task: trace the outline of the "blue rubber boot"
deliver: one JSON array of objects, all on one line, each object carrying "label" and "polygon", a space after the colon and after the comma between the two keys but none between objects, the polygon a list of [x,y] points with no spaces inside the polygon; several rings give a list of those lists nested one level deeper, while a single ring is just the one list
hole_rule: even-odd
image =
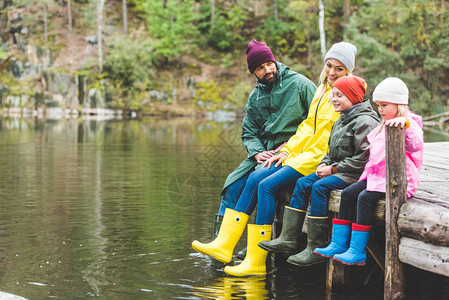
[{"label": "blue rubber boot", "polygon": [[349,220],[336,219],[336,217],[333,221],[333,226],[331,243],[325,248],[316,248],[313,253],[320,255],[324,257],[332,257],[336,254],[340,254],[346,252],[349,248],[349,244],[351,233],[351,226],[352,222]]},{"label": "blue rubber boot", "polygon": [[351,237],[350,248],[345,252],[341,254],[336,254],[333,259],[347,265],[357,265],[361,266],[365,265],[366,261],[366,248],[369,238],[371,226],[359,225],[353,222],[352,229],[352,233]]}]

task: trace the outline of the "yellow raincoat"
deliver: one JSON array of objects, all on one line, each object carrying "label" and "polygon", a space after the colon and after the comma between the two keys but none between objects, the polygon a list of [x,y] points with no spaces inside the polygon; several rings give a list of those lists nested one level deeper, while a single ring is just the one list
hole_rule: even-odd
[{"label": "yellow raincoat", "polygon": [[283,163],[283,166],[289,166],[305,176],[315,172],[318,165],[322,160],[329,149],[328,144],[330,134],[333,124],[340,116],[340,112],[335,112],[334,107],[331,102],[328,102],[329,93],[331,93],[331,88],[330,86],[320,98],[319,96],[325,87],[322,84],[317,90],[315,94],[308,113],[307,119],[302,122],[298,127],[296,134],[291,137],[281,151],[287,153],[288,156]]}]

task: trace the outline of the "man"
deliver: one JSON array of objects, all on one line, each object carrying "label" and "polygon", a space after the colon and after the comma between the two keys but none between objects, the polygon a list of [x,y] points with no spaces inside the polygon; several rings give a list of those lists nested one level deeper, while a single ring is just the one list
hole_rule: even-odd
[{"label": "man", "polygon": [[257,84],[249,97],[242,125],[242,142],[248,153],[247,157],[227,178],[222,191],[222,198],[219,212],[216,216],[214,228],[214,237],[217,234],[226,208],[234,208],[243,189],[250,173],[260,166],[282,148],[283,144],[295,133],[298,126],[307,116],[310,103],[316,90],[316,85],[304,76],[292,71],[286,66],[276,61],[270,48],[264,43],[252,40],[246,49],[248,69],[257,79]]}]

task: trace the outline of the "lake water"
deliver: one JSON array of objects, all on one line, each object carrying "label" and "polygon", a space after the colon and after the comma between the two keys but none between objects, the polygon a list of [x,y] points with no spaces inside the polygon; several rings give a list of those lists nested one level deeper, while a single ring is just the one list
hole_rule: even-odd
[{"label": "lake water", "polygon": [[[191,250],[191,241],[195,239],[206,241],[210,239],[214,214],[219,207],[219,194],[226,176],[246,155],[240,141],[240,122],[221,122],[183,118],[167,120],[150,118],[142,120],[119,121],[14,119],[2,117],[0,123],[0,290],[30,299],[83,299],[91,297],[107,299],[326,299],[324,266],[302,269],[291,267],[281,263],[266,277],[235,278],[224,275],[223,265]],[[365,299],[382,299],[381,279],[371,281],[366,288],[351,292],[331,294],[331,299],[357,299],[363,295]],[[244,247],[245,236],[237,248]],[[412,274],[418,274],[419,270],[412,270]]]}]

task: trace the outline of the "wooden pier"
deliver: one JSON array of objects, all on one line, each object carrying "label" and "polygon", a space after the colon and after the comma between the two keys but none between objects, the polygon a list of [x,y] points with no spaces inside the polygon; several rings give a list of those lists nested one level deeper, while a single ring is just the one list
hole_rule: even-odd
[{"label": "wooden pier", "polygon": [[[367,250],[384,272],[385,276],[385,282],[384,299],[405,299],[404,280],[402,264],[408,264],[423,270],[449,277],[449,142],[429,143],[424,143],[424,159],[420,174],[420,187],[415,196],[409,199],[405,199],[406,191],[406,183],[401,179],[401,172],[405,172],[405,161],[401,164],[400,160],[405,158],[400,141],[403,140],[404,132],[397,128],[387,130],[387,139],[393,140],[391,147],[387,145],[387,175],[389,190],[387,190],[386,200],[380,200],[376,212],[376,231],[385,231],[385,246],[383,250],[371,238]],[[330,291],[335,284],[345,284],[346,273],[350,272],[351,268],[358,268],[343,265],[329,258],[327,280],[327,287]],[[329,203],[329,211],[330,217],[336,217],[339,209],[341,191],[332,191]],[[282,219],[284,205],[289,205],[290,197],[282,197],[277,206],[275,224],[275,231],[279,232],[279,223]],[[403,158],[396,157],[402,154]]]}]

